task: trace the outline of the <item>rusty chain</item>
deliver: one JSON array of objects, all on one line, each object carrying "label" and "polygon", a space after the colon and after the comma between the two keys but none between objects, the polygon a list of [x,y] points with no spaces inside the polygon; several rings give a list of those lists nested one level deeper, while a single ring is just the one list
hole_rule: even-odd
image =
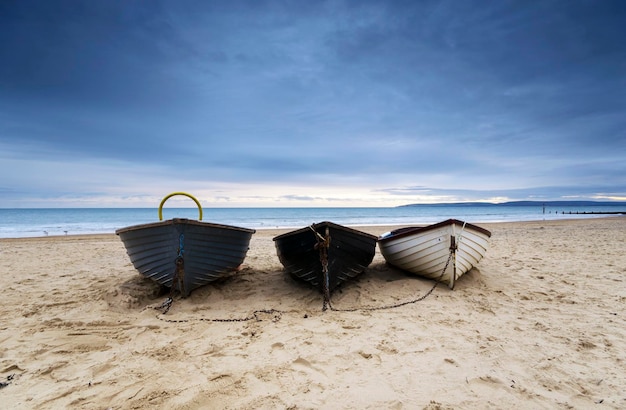
[{"label": "rusty chain", "polygon": [[444,267],[440,276],[436,280],[433,286],[423,295],[418,298],[412,300],[401,302],[396,304],[372,307],[349,308],[345,309],[335,308],[330,306],[331,311],[346,312],[369,311],[391,309],[396,308],[410,304],[416,303],[421,301],[425,299],[433,292],[440,282],[444,275],[447,269],[451,259],[455,251],[451,250],[446,263]]},{"label": "rusty chain", "polygon": [[242,318],[206,318],[202,317],[193,319],[168,319],[156,314],[156,318],[162,321],[170,323],[185,323],[195,321],[227,323],[228,322],[245,322],[255,320],[259,322],[263,320],[259,316],[261,313],[273,315],[272,322],[277,322],[281,319],[284,312],[274,309],[259,309],[261,310],[256,310],[250,315],[246,317]]},{"label": "rusty chain", "polygon": [[317,243],[314,245],[314,249],[318,250],[320,254],[320,261],[322,268],[322,284],[323,296],[324,298],[322,311],[326,311],[328,307],[332,310],[330,299],[330,281],[328,269],[328,251],[330,247],[330,242],[331,240],[328,227],[326,227],[325,237],[323,236],[316,231],[311,225],[310,228],[316,236]]},{"label": "rusty chain", "polygon": [[[434,285],[423,295],[418,298],[389,305],[373,307],[347,308],[336,308],[332,306],[330,298],[328,266],[328,250],[330,246],[330,237],[328,227],[326,229],[326,235],[322,236],[312,226],[310,227],[316,236],[317,242],[313,248],[320,251],[320,262],[322,266],[323,281],[322,286],[323,294],[324,298],[322,311],[329,310],[339,312],[346,312],[369,311],[392,309],[419,302],[427,298],[436,288],[445,274],[453,255],[455,254],[455,249],[451,247],[449,255],[445,265],[440,275],[435,281]],[[252,314],[243,318],[214,318],[178,319],[166,319],[158,315],[156,316],[159,320],[171,323],[182,323],[194,321],[218,322],[222,323],[231,322],[244,322],[253,320],[262,321],[257,314],[263,313],[275,315],[271,320],[276,323],[281,319],[284,312],[276,309],[260,309],[252,312]],[[176,280],[180,281],[180,289],[183,294],[183,289],[184,261],[182,257],[182,234],[181,237],[181,246],[179,249],[179,255],[176,260],[177,266],[169,298],[158,307],[153,308],[157,310],[164,309],[163,315],[168,312],[173,302],[174,282]]]},{"label": "rusty chain", "polygon": [[163,309],[163,314],[166,314],[170,309],[172,305],[174,299],[174,295],[177,285],[180,292],[184,297],[185,293],[184,282],[184,234],[181,233],[179,237],[179,246],[175,263],[176,268],[172,280],[172,284],[170,290],[170,294],[168,298],[156,309]]}]

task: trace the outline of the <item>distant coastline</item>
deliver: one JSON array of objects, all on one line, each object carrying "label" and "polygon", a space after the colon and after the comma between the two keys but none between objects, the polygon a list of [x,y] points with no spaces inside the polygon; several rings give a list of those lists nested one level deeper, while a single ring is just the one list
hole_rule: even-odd
[{"label": "distant coastline", "polygon": [[423,206],[434,207],[480,207],[503,206],[535,206],[539,207],[548,206],[567,206],[565,207],[581,206],[585,207],[592,206],[621,206],[626,207],[626,201],[512,201],[508,202],[499,203],[483,202],[467,202],[445,203],[422,203],[402,205],[398,207],[419,207]]}]

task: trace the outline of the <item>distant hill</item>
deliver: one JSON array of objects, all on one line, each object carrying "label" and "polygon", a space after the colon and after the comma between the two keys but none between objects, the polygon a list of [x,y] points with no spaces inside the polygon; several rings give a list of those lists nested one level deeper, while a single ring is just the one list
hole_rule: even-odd
[{"label": "distant hill", "polygon": [[626,206],[626,202],[622,201],[512,201],[510,202],[499,203],[477,202],[438,203],[428,204],[410,204],[399,206],[402,207],[411,207],[428,206],[435,207],[439,206],[444,207],[479,207],[502,206],[533,206],[537,207],[550,206],[622,206],[622,207]]}]

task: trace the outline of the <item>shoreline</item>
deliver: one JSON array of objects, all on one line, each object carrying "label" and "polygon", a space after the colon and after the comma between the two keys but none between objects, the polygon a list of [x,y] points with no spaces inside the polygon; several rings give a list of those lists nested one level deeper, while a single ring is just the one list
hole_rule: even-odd
[{"label": "shoreline", "polygon": [[[579,212],[591,212],[620,211],[620,207],[596,206],[573,207],[569,206],[553,210],[531,206],[506,206],[493,204],[489,207],[473,205],[465,206],[456,206],[452,205],[384,208],[353,207],[347,208],[231,208],[207,209],[204,221],[253,229],[293,229],[324,221],[330,221],[346,226],[400,226],[433,224],[450,218],[454,218],[476,224],[484,223],[589,218],[612,216],[617,217],[624,216],[617,214],[583,214]],[[113,234],[117,229],[147,223],[158,222],[157,210],[148,208],[102,208],[90,209],[54,208],[41,211],[34,209],[0,209],[0,238],[7,238],[85,235],[107,233]],[[195,208],[167,208],[164,219],[185,218],[195,220],[200,216]],[[566,214],[571,211],[579,214]]]},{"label": "shoreline", "polygon": [[[256,230],[242,268],[228,277],[193,291],[187,299],[176,299],[166,316],[155,310],[168,295],[134,270],[119,238],[114,234],[97,234],[0,239],[0,252],[3,262],[0,283],[6,290],[1,308],[0,381],[5,405],[16,408],[172,408],[176,409],[341,408],[451,409],[456,408],[587,408],[601,404],[603,408],[623,408],[626,403],[626,382],[622,356],[626,348],[626,271],[626,256],[621,245],[626,242],[626,218],[605,217],[580,219],[485,223],[478,224],[492,232],[489,251],[476,268],[461,277],[453,291],[440,285],[423,301],[392,309],[372,310],[367,309],[416,299],[433,287],[433,282],[388,267],[377,248],[375,258],[364,273],[331,295],[334,308],[356,311],[322,311],[322,294],[284,274],[271,238],[294,228]],[[358,226],[359,230],[378,235],[393,226]]]},{"label": "shoreline", "polygon": [[[604,220],[602,219],[612,220],[615,218],[626,217],[626,213],[604,213],[600,214],[587,212],[588,213],[571,213],[571,215],[598,215],[589,217],[579,218],[553,219],[545,219],[513,221],[470,222],[476,225],[520,224],[529,223],[546,223],[561,222],[565,223],[577,221],[594,220]],[[13,240],[43,239],[80,238],[118,236],[114,233],[107,232],[103,233],[82,233],[62,235],[23,236],[17,237],[0,237],[0,241]],[[388,230],[406,226],[425,226],[430,224],[417,223],[413,224],[407,224],[403,223],[393,224],[383,223],[385,224],[369,224],[365,225],[359,224],[355,225],[349,224],[343,225],[348,227],[365,231],[380,228],[385,228]],[[305,225],[291,227],[287,226],[283,227],[252,228],[257,232],[272,231],[279,231],[283,233],[302,228]],[[207,222],[211,223],[211,221],[202,221]]]}]

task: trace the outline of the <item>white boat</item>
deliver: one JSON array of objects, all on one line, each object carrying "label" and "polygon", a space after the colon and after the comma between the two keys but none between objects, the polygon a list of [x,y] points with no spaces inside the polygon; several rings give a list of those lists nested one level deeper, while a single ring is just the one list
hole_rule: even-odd
[{"label": "white boat", "polygon": [[466,222],[454,219],[450,219],[445,221],[424,227],[410,227],[402,228],[380,235],[378,242],[379,248],[386,261],[391,265],[423,277],[434,279],[446,284],[453,289],[457,279],[470,270],[482,259],[486,252],[491,234],[488,230]]}]

